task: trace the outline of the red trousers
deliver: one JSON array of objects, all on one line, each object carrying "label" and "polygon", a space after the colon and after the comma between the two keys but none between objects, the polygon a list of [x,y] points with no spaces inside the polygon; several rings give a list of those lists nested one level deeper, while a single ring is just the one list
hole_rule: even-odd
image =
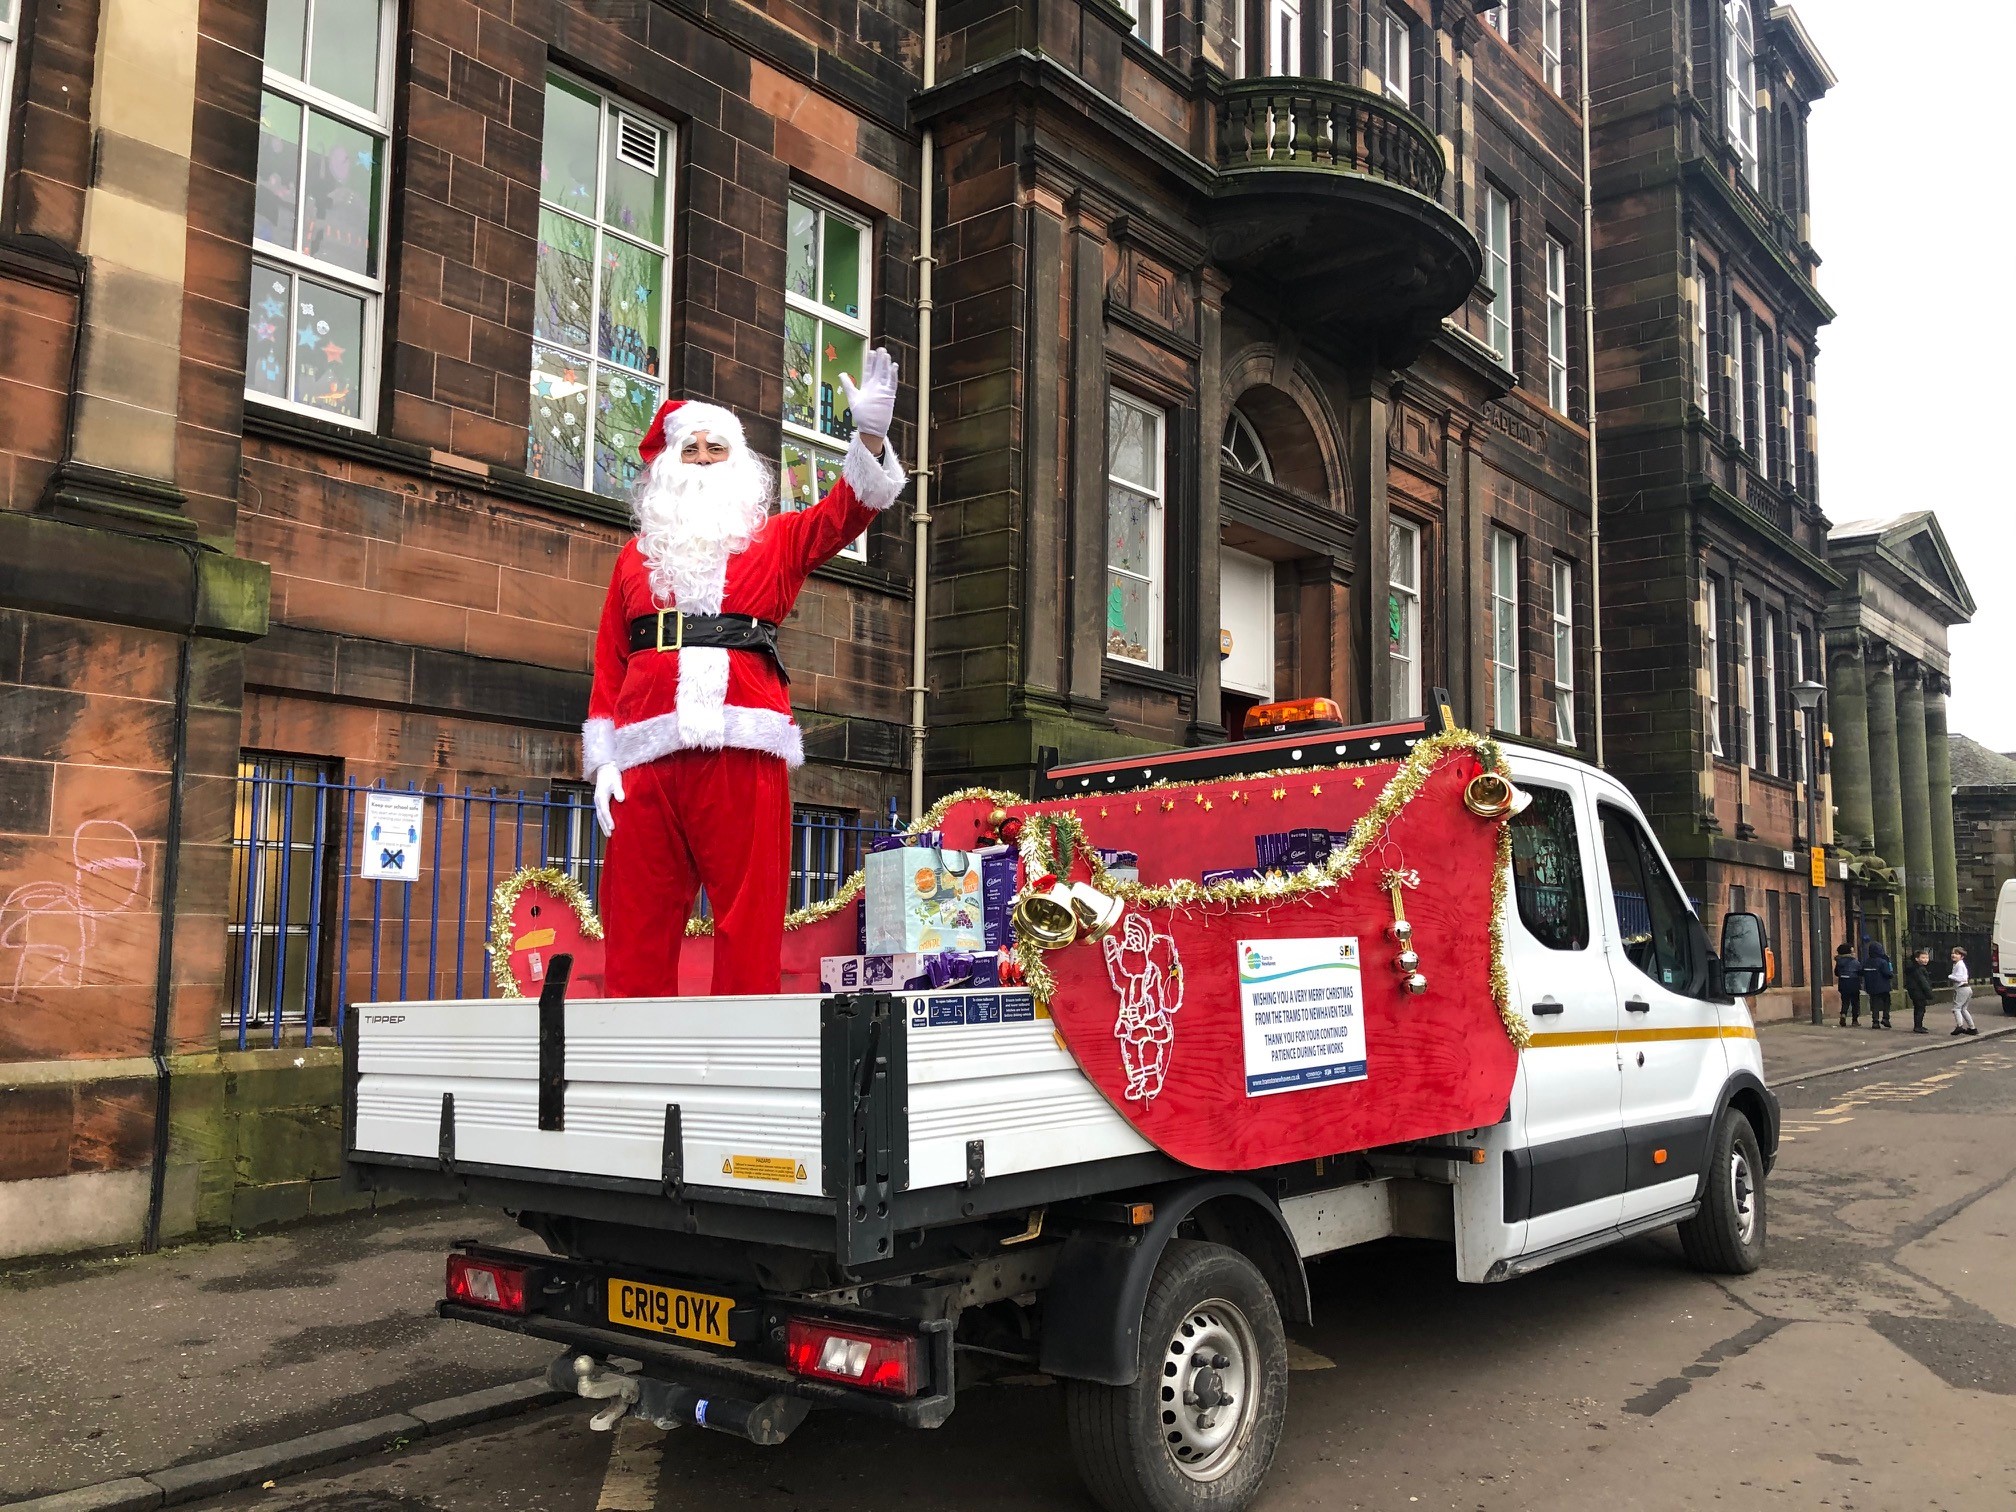
[{"label": "red trousers", "polygon": [[615,826],[605,853],[599,899],[606,944],[605,990],[610,997],[678,996],[680,948],[698,891],[705,886],[715,927],[712,993],[719,995],[772,994],[781,991],[781,957],[788,890],[791,811],[788,770],[780,758],[744,749],[682,750],[624,772],[625,799],[614,807]]}]

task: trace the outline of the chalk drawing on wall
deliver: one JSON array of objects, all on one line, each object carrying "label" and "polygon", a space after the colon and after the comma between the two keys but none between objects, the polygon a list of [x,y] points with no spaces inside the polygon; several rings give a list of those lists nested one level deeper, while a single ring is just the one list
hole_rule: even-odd
[{"label": "chalk drawing on wall", "polygon": [[128,826],[116,820],[89,820],[79,825],[72,838],[73,882],[24,882],[0,901],[0,1001],[15,1002],[24,989],[83,986],[100,920],[130,910],[143,891],[145,862],[141,844]]}]

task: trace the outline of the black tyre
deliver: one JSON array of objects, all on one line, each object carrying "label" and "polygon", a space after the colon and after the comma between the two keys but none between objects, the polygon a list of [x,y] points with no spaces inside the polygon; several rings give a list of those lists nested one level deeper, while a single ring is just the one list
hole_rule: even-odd
[{"label": "black tyre", "polygon": [[1746,1116],[1730,1108],[1724,1114],[1713,1135],[1701,1207],[1697,1216],[1677,1226],[1685,1257],[1697,1269],[1718,1274],[1748,1274],[1762,1263],[1767,1241],[1767,1212],[1764,1163],[1754,1130]]},{"label": "black tyre", "polygon": [[1066,1382],[1067,1422],[1074,1458],[1088,1490],[1107,1512],[1239,1512],[1252,1501],[1272,1463],[1283,1431],[1287,1390],[1287,1344],[1278,1306],[1262,1275],[1242,1254],[1218,1244],[1172,1239],[1157,1266],[1144,1309],[1139,1377],[1124,1388],[1079,1381]]}]

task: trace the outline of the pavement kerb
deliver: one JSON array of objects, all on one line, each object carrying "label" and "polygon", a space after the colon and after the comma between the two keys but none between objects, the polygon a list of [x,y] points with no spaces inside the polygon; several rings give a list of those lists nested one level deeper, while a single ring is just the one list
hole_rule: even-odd
[{"label": "pavement kerb", "polygon": [[1957,1047],[1963,1043],[1972,1043],[2016,1033],[2016,1023],[1983,1028],[1977,1036],[1957,1037],[1942,1034],[1925,1044],[1910,1045],[1900,1049],[1789,1074],[1769,1080],[1768,1085],[1774,1089],[1814,1079],[1858,1070],[1909,1057]]},{"label": "pavement kerb", "polygon": [[127,1512],[173,1505],[258,1484],[280,1476],[379,1452],[405,1440],[527,1412],[568,1397],[553,1390],[541,1376],[413,1406],[406,1410],[272,1444],[134,1476],[96,1483],[38,1498],[3,1504],[13,1512]]}]

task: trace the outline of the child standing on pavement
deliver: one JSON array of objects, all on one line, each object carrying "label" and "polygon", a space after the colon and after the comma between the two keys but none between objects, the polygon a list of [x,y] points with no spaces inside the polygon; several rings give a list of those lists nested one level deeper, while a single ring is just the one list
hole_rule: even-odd
[{"label": "child standing on pavement", "polygon": [[1930,951],[1922,947],[1914,952],[1905,972],[1905,988],[1912,1006],[1913,1020],[1913,1033],[1920,1034],[1930,1033],[1925,1026],[1925,1015],[1933,994],[1929,963]]},{"label": "child standing on pavement", "polygon": [[1956,1023],[1951,1035],[1977,1035],[1978,1031],[1968,1006],[1971,996],[1971,975],[1963,948],[1954,947],[1951,953],[1952,966],[1948,978],[1954,989],[1953,1010]]},{"label": "child standing on pavement", "polygon": [[1837,948],[1834,969],[1840,1000],[1839,1027],[1848,1027],[1852,1019],[1859,1027],[1862,968],[1851,943],[1844,941]]},{"label": "child standing on pavement", "polygon": [[1881,942],[1872,940],[1869,944],[1863,966],[1863,985],[1869,999],[1871,1028],[1888,1030],[1891,1026],[1891,997],[1896,967]]}]

